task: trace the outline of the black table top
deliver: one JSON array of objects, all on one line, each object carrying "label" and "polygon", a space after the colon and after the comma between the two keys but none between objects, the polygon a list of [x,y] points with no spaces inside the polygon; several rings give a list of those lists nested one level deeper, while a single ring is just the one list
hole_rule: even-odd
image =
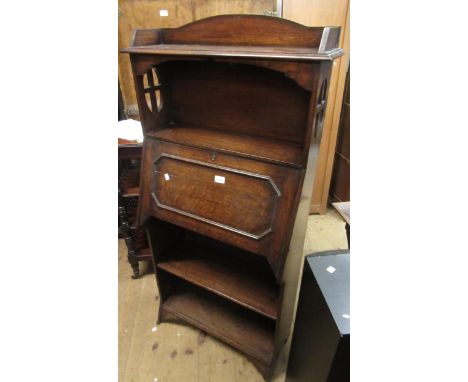
[{"label": "black table top", "polygon": [[349,274],[350,258],[349,251],[342,251],[329,251],[306,256],[306,261],[305,265],[310,267],[319,286],[339,330],[342,335],[350,334],[350,272]]}]

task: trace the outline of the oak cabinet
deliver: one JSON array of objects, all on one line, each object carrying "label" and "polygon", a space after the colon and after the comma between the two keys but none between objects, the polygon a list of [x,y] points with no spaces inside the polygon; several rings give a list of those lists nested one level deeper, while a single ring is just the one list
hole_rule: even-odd
[{"label": "oak cabinet", "polygon": [[139,224],[145,227],[152,252],[161,300],[158,321],[183,320],[217,337],[248,355],[266,378],[270,378],[280,345],[277,330],[281,306],[283,266],[288,252],[305,175],[314,170],[315,163],[307,165],[311,148],[320,145],[332,62],[343,53],[338,47],[339,27],[308,27],[275,17],[236,15],[207,18],[181,27],[135,31],[131,46],[123,51],[130,54],[140,115],[145,135],[140,184]]}]

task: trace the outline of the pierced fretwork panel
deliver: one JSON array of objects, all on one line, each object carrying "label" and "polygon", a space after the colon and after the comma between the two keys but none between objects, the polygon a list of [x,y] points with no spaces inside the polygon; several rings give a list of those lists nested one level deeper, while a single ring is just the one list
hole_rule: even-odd
[{"label": "pierced fretwork panel", "polygon": [[160,111],[163,106],[163,102],[162,95],[160,90],[162,86],[159,82],[156,69],[152,68],[151,70],[146,73],[143,77],[143,90],[145,95],[145,99],[148,107],[151,112]]},{"label": "pierced fretwork panel", "polygon": [[328,88],[328,83],[327,79],[324,79],[320,88],[319,97],[318,95],[315,117],[314,121],[313,138],[315,139],[319,139],[322,131],[325,117],[326,107],[327,92]]}]

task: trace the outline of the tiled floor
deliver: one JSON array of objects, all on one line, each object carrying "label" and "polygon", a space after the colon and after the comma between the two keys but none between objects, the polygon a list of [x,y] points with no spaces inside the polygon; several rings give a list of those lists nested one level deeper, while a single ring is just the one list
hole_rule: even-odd
[{"label": "tiled floor", "polygon": [[[137,280],[131,279],[131,269],[126,260],[126,248],[123,240],[119,240],[119,382],[246,382],[263,381],[262,377],[251,363],[240,353],[216,339],[202,333],[197,329],[185,325],[166,323],[155,326],[157,309],[159,302],[154,275],[150,267],[145,263],[140,263],[142,277]],[[347,248],[344,222],[335,210],[329,210],[323,215],[311,215],[308,220],[307,232],[304,249],[304,254],[325,250]],[[274,378],[274,382],[284,381],[284,372]]]}]

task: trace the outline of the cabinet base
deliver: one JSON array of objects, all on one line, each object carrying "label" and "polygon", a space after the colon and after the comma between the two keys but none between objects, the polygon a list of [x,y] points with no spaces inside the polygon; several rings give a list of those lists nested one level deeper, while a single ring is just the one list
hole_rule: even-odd
[{"label": "cabinet base", "polygon": [[[267,364],[261,362],[245,354],[244,355],[256,368],[262,376],[266,382],[268,382],[271,380],[274,368],[273,367],[273,363]],[[203,330],[173,314],[169,312],[165,311],[161,309],[158,317],[157,324],[166,323],[175,323],[188,326],[191,326],[201,330],[203,332]],[[222,339],[212,336],[214,337],[222,341]],[[234,349],[238,351],[235,347]]]}]

